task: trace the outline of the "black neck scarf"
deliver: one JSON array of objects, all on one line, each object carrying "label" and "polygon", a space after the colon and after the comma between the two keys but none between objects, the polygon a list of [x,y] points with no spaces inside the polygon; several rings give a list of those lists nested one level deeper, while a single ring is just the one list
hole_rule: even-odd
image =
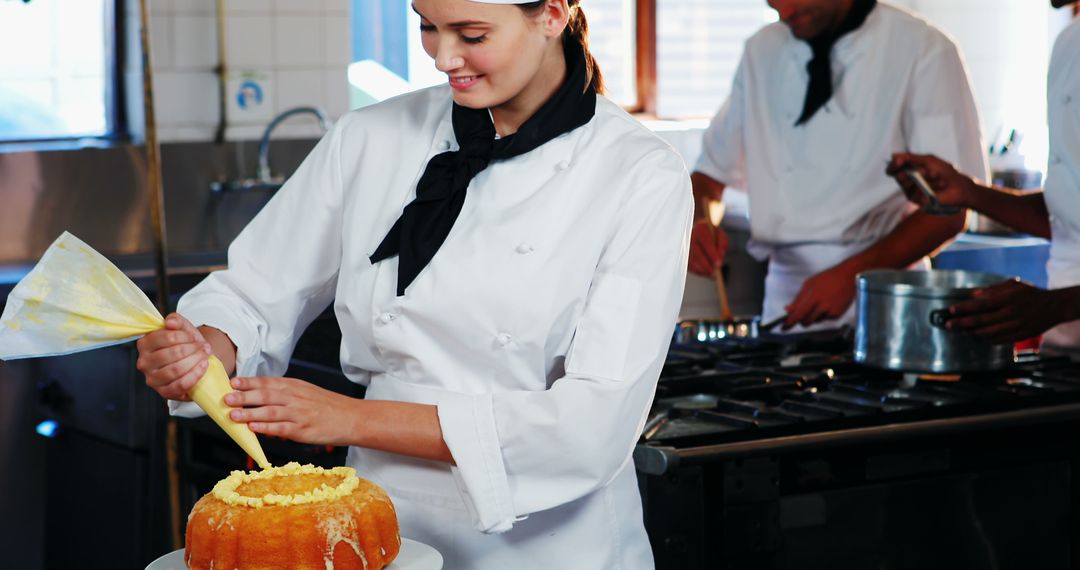
[{"label": "black neck scarf", "polygon": [[563,134],[571,131],[589,122],[595,113],[596,92],[586,85],[586,67],[584,51],[576,41],[563,43],[567,64],[566,80],[556,93],[512,135],[497,139],[491,116],[487,109],[471,109],[453,103],[452,122],[459,150],[442,153],[431,158],[417,185],[416,198],[408,204],[369,259],[373,264],[396,255],[399,259],[397,295],[401,296],[421,271],[430,261],[448,236],[463,206],[470,181],[493,161],[508,159],[528,152]]},{"label": "black neck scarf", "polygon": [[833,92],[831,62],[831,51],[836,42],[845,35],[859,28],[876,5],[876,0],[855,0],[844,20],[836,30],[825,32],[807,42],[812,50],[813,56],[806,66],[810,78],[801,116],[796,123],[798,127],[811,119],[815,113],[831,99]]}]

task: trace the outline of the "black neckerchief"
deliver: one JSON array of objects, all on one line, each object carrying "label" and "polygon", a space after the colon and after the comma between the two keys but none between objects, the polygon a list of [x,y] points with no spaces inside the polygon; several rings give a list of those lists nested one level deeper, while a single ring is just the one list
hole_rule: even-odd
[{"label": "black neckerchief", "polygon": [[795,125],[804,124],[823,106],[829,101],[833,94],[831,62],[831,51],[836,42],[843,36],[859,28],[876,5],[876,0],[856,0],[838,29],[824,33],[808,41],[813,53],[812,59],[808,62],[806,67],[809,74],[809,82],[802,113]]},{"label": "black neckerchief", "polygon": [[399,259],[397,288],[397,296],[401,295],[433,257],[447,237],[463,206],[470,181],[493,161],[508,159],[528,152],[561,135],[588,123],[595,113],[596,92],[586,85],[586,67],[583,49],[577,42],[563,42],[567,65],[566,80],[556,93],[512,135],[497,139],[491,115],[487,109],[473,109],[453,104],[452,121],[459,150],[442,153],[431,158],[417,185],[416,198],[408,204],[369,259],[373,264],[398,254]]}]

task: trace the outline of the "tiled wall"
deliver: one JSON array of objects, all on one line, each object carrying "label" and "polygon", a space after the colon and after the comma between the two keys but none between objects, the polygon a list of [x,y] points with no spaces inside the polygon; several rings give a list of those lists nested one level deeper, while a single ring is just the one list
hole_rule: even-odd
[{"label": "tiled wall", "polygon": [[[224,0],[224,39],[226,75],[225,106],[226,140],[257,140],[266,124],[281,111],[296,106],[317,106],[325,109],[333,120],[349,109],[346,69],[351,59],[350,0]],[[219,51],[217,0],[149,0],[151,45],[157,123],[160,142],[212,141],[220,118],[218,63]],[[275,137],[315,137],[321,132],[312,116],[295,116],[275,130]],[[128,12],[128,45],[138,45],[138,10],[135,2]],[[138,78],[138,50],[132,50],[127,65],[129,79]],[[141,124],[141,117],[134,116],[132,124]]]}]

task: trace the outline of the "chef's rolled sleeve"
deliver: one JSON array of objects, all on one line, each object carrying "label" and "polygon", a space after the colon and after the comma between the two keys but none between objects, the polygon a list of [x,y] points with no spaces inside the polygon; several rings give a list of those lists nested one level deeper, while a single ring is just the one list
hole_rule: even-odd
[{"label": "chef's rolled sleeve", "polygon": [[597,268],[565,362],[565,375],[544,391],[513,391],[479,395],[449,394],[438,397],[438,414],[445,441],[456,462],[453,473],[478,530],[491,533],[509,530],[516,519],[576,500],[607,485],[629,463],[652,399],[678,313],[685,278],[693,200],[685,167],[675,154],[664,148],[638,163],[639,185],[625,201]]}]

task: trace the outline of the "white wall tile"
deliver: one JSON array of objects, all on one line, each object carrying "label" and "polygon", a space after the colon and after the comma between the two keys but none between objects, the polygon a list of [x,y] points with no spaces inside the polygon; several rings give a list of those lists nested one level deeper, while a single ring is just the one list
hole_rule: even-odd
[{"label": "white wall tile", "polygon": [[277,86],[275,108],[277,114],[292,107],[307,106],[326,107],[326,92],[324,75],[321,69],[311,69],[307,70],[281,70],[277,72]]},{"label": "white wall tile", "polygon": [[259,140],[265,127],[265,124],[234,124],[230,123],[226,129],[225,138],[230,141],[241,140]]},{"label": "white wall tile", "polygon": [[175,13],[194,14],[206,15],[216,13],[216,0],[174,0],[173,10]]},{"label": "white wall tile", "polygon": [[154,89],[155,115],[160,125],[187,125],[196,124],[211,125],[217,123],[219,115],[217,100],[218,94],[218,85],[216,76],[209,71],[203,72],[176,71],[159,73],[154,76]]},{"label": "white wall tile", "polygon": [[174,65],[179,69],[207,69],[215,67],[218,63],[217,34],[217,22],[215,16],[205,15],[177,15],[174,19],[174,28],[176,53],[174,59]]},{"label": "white wall tile", "polygon": [[[150,11],[150,16],[159,16],[173,13],[173,4],[174,0],[147,0],[146,8]],[[130,11],[130,13],[138,17],[138,9],[139,7],[137,2],[130,2],[126,4]],[[185,0],[179,0],[182,2]]]},{"label": "white wall tile", "polygon": [[311,14],[322,14],[325,8],[323,0],[273,0],[274,9],[276,13]]},{"label": "white wall tile", "polygon": [[273,18],[269,16],[251,15],[233,15],[226,18],[226,59],[229,67],[270,67],[274,65],[274,50],[275,43]]},{"label": "white wall tile", "polygon": [[346,15],[337,14],[324,16],[325,58],[324,63],[329,64],[335,64],[345,66],[352,62],[351,23]]},{"label": "white wall tile", "polygon": [[158,129],[158,138],[160,143],[191,142],[199,142],[212,140],[216,132],[216,125],[200,125],[196,126],[166,126]]},{"label": "white wall tile", "polygon": [[225,10],[227,14],[232,13],[260,14],[269,15],[273,10],[272,0],[225,0]]},{"label": "white wall tile", "polygon": [[349,98],[349,86],[347,77],[347,73],[345,69],[330,69],[323,72],[326,89],[326,109],[329,115],[335,120],[345,114],[350,110]]},{"label": "white wall tile", "polygon": [[288,15],[280,15],[274,18],[275,37],[274,35],[274,59],[277,67],[306,67],[323,65],[326,55],[324,32],[323,16]]},{"label": "white wall tile", "polygon": [[[174,56],[175,48],[173,24],[173,19],[168,16],[151,16],[150,21],[150,46],[152,62],[155,69],[168,69],[173,67],[175,60]],[[140,30],[136,29],[134,37],[137,46],[141,46],[140,41]],[[132,50],[138,55],[139,50]]]},{"label": "white wall tile", "polygon": [[326,13],[336,13],[347,14],[351,13],[352,0],[324,0]]}]

